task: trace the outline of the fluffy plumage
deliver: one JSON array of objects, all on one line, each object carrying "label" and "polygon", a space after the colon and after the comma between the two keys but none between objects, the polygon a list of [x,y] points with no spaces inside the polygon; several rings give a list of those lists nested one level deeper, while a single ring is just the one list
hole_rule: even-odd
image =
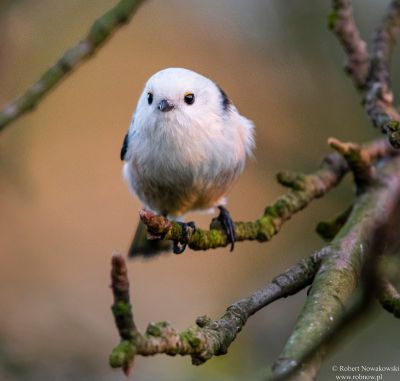
[{"label": "fluffy plumage", "polygon": [[[242,172],[244,168],[246,157],[252,153],[254,126],[252,122],[241,115],[223,90],[207,78],[190,70],[179,68],[169,68],[156,73],[147,82],[140,98],[121,151],[121,158],[125,160],[124,175],[131,189],[135,193],[148,209],[173,217],[180,217],[189,211],[209,209],[221,204],[225,195]],[[184,101],[187,95],[194,98],[193,104],[189,104]]]}]

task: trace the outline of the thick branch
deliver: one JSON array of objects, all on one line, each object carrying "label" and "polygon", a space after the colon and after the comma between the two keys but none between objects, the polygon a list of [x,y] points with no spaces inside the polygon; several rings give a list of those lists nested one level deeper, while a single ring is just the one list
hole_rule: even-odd
[{"label": "thick branch", "polygon": [[[399,202],[400,186],[400,157],[392,160],[377,176],[376,180],[363,192],[359,194],[346,223],[332,242],[323,250],[328,250],[329,254],[325,255],[314,280],[305,305],[293,331],[287,343],[278,359],[273,366],[274,379],[282,379],[295,370],[300,370],[315,353],[326,338],[330,338],[335,329],[341,328],[343,321],[343,310],[350,303],[360,279],[361,271],[368,257],[378,254],[376,239],[378,228],[380,236],[390,224],[390,217],[395,210]],[[309,380],[309,378],[297,378],[303,380]],[[383,243],[381,235],[379,242]]]},{"label": "thick branch", "polygon": [[121,26],[128,22],[139,6],[145,0],[121,0],[114,7],[97,20],[93,24],[87,36],[74,47],[66,51],[62,57],[49,69],[22,95],[4,107],[0,114],[0,131],[15,120],[27,112],[32,110],[47,94],[51,90],[83,62],[92,57],[114,32]]},{"label": "thick branch", "polygon": [[369,67],[369,58],[366,43],[362,39],[358,30],[354,22],[352,9],[350,0],[332,0],[332,11],[328,17],[329,28],[333,30],[343,47],[347,56],[347,61],[344,68],[353,79],[355,84],[359,89],[365,86],[365,82]]},{"label": "thick branch", "polygon": [[[277,277],[269,284],[248,297],[240,300],[229,307],[219,320],[213,320],[205,316],[197,318],[195,325],[179,333],[166,322],[155,323],[149,324],[145,334],[135,334],[131,339],[122,337],[122,341],[112,352],[110,359],[110,366],[115,367],[130,367],[135,354],[146,356],[164,353],[171,355],[191,355],[193,364],[198,365],[203,363],[213,356],[225,354],[228,348],[241,330],[249,317],[264,307],[276,300],[296,293],[311,283],[323,256],[325,251],[321,251],[303,260]],[[128,322],[128,327],[119,327],[119,332],[129,330],[131,317],[130,311],[126,308],[128,318],[121,320]],[[118,266],[123,265],[123,272],[126,277],[126,267],[122,257],[117,257]],[[119,299],[119,295],[114,295],[117,289],[113,288],[114,298]],[[115,258],[112,265],[115,266]]]},{"label": "thick branch", "polygon": [[390,82],[390,62],[393,50],[396,40],[396,35],[400,29],[400,0],[393,0],[390,5],[385,18],[382,23],[377,29],[375,34],[372,48],[371,65],[367,87],[367,92],[364,100],[365,104],[365,109],[375,126],[379,128],[389,136],[389,140],[395,148],[400,148],[400,114],[397,109],[393,107],[393,95]]},{"label": "thick branch", "polygon": [[[319,170],[309,175],[297,174],[290,172],[283,172],[277,175],[279,182],[291,188],[289,192],[277,199],[274,204],[266,208],[264,213],[258,220],[245,222],[235,222],[236,241],[255,240],[262,242],[268,241],[279,232],[281,226],[295,214],[303,209],[314,199],[321,197],[338,184],[349,169],[347,162],[342,156],[336,153],[332,153],[323,160]],[[195,251],[227,246],[229,242],[224,231],[217,220],[213,220],[210,226],[210,230],[196,229],[189,228],[188,236],[189,240],[188,246]],[[140,211],[141,220],[148,226],[150,239],[181,240],[183,233],[181,225],[148,211]],[[385,156],[394,154],[394,150],[381,138],[365,146],[362,151],[362,156],[368,156],[371,161]]]}]

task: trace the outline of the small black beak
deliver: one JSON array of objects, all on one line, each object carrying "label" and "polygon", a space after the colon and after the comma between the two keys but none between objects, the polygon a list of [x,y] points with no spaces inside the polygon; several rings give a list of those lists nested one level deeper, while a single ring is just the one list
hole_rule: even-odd
[{"label": "small black beak", "polygon": [[158,105],[158,109],[163,112],[166,112],[172,110],[174,107],[174,105],[167,100],[165,99],[163,99]]}]

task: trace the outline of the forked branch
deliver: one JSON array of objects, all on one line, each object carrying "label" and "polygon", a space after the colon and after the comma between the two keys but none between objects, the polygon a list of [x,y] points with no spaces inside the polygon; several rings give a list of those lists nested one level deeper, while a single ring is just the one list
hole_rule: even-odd
[{"label": "forked branch", "polygon": [[396,36],[400,30],[400,0],[392,0],[382,22],[376,29],[369,59],[365,43],[361,38],[352,16],[351,0],[332,0],[332,11],[329,17],[329,27],[334,31],[342,45],[347,57],[346,67],[355,84],[362,92],[364,97],[363,101],[365,110],[375,127],[379,128],[382,132],[388,135],[389,140],[393,147],[400,148],[400,112],[393,106],[394,96],[391,87],[390,63],[396,40]]},{"label": "forked branch", "polygon": [[114,296],[114,304],[112,308],[115,319],[120,322],[117,326],[121,338],[121,342],[112,352],[110,356],[110,365],[115,368],[121,367],[126,372],[131,369],[135,355],[148,356],[163,353],[170,355],[191,355],[193,365],[200,365],[212,357],[225,354],[229,347],[243,327],[250,316],[274,301],[296,293],[311,283],[325,252],[321,251],[302,261],[276,277],[268,284],[248,297],[237,302],[228,307],[219,320],[213,320],[206,316],[201,316],[196,319],[196,324],[181,332],[174,329],[168,322],[150,323],[143,335],[136,330],[131,311],[131,302],[126,299],[127,292],[119,292],[121,285],[128,285],[127,271],[125,262],[123,257],[119,255],[114,256],[112,262],[112,288]]}]

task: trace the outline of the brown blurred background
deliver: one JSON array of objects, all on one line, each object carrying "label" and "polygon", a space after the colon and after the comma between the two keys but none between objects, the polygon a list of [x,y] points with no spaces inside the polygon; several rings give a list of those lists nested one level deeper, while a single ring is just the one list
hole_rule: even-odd
[{"label": "brown blurred background", "polygon": [[[6,381],[91,380],[104,381],[125,379],[120,372],[108,368],[108,355],[118,339],[110,310],[109,265],[113,250],[126,251],[137,222],[140,205],[122,180],[119,150],[138,97],[147,78],[157,70],[173,66],[187,67],[212,78],[223,87],[243,114],[252,119],[257,125],[257,147],[254,160],[249,162],[245,173],[230,194],[228,206],[235,219],[255,219],[283,190],[275,181],[275,173],[283,169],[313,171],[328,149],[325,141],[332,135],[344,140],[366,141],[377,135],[364,115],[356,92],[342,71],[343,55],[338,43],[325,26],[330,1],[281,0],[202,0],[150,0],[138,11],[131,23],[118,32],[99,53],[50,94],[34,113],[20,119],[0,135],[0,211],[0,379]],[[206,314],[216,318],[232,303],[262,286],[278,273],[324,245],[313,231],[317,222],[331,217],[348,206],[352,199],[352,183],[348,180],[329,195],[313,204],[287,224],[276,238],[268,244],[240,243],[232,254],[226,249],[204,252],[187,252],[180,256],[167,255],[153,261],[129,263],[134,312],[142,331],[149,321],[168,320],[180,330],[192,324],[196,316]],[[83,37],[93,21],[117,1],[3,0],[0,5],[0,104],[4,103],[18,95],[70,47]],[[212,359],[200,368],[191,366],[189,358],[161,356],[135,359],[134,377],[136,381],[231,380],[256,379],[279,353],[288,336],[305,297],[303,293],[275,303],[253,317],[225,356]],[[320,380],[333,380],[332,365],[393,365],[400,357],[398,321],[377,307],[370,319],[358,328],[327,361],[321,372]],[[354,1],[356,18],[365,37],[369,40],[374,27],[380,19],[388,0]],[[201,226],[207,226],[210,217],[189,216]],[[386,374],[384,380],[395,380],[398,375]],[[398,84],[399,71],[397,66],[394,77]]]}]

